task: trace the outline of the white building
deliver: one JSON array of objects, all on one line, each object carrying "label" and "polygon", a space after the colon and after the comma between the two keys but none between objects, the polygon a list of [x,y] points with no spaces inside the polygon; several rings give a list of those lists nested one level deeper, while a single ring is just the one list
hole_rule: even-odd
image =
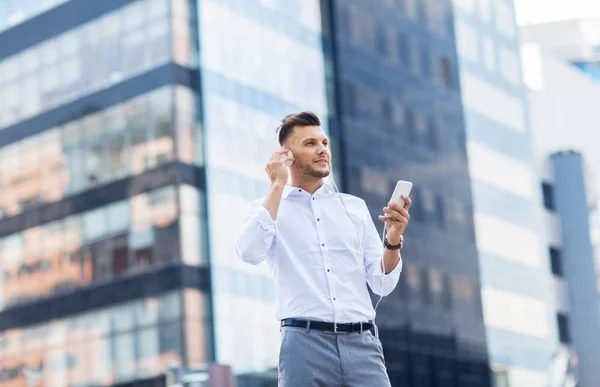
[{"label": "white building", "polygon": [[554,276],[557,311],[558,333],[561,342],[572,346],[578,356],[580,381],[583,387],[600,385],[600,325],[599,292],[600,264],[599,260],[600,234],[598,219],[596,193],[600,191],[599,179],[597,174],[600,170],[600,155],[598,151],[600,119],[600,85],[567,62],[544,50],[536,43],[525,43],[522,48],[524,79],[528,89],[531,128],[539,172],[542,177],[545,207],[546,243],[551,253],[552,269]]},{"label": "white building", "polygon": [[534,43],[538,46],[548,55],[573,64],[586,74],[600,83],[600,16],[598,17],[590,17],[552,22],[525,26],[521,30],[521,39],[524,44],[530,43]]}]

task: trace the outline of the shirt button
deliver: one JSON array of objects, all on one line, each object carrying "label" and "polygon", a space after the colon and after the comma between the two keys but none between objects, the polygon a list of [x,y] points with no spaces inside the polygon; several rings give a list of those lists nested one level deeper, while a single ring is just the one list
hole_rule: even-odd
[{"label": "shirt button", "polygon": [[312,199],[313,200],[315,200],[314,196]]},{"label": "shirt button", "polygon": [[299,188],[299,192],[302,192],[301,188],[300,190]]},{"label": "shirt button", "polygon": [[317,217],[317,221],[320,221],[319,217],[318,219]]},{"label": "shirt button", "polygon": [[322,246],[325,246],[325,244],[322,244]]},{"label": "shirt button", "polygon": [[336,299],[334,296],[333,300],[335,301]]},{"label": "shirt button", "polygon": [[330,272],[330,269],[327,269],[327,272]]}]

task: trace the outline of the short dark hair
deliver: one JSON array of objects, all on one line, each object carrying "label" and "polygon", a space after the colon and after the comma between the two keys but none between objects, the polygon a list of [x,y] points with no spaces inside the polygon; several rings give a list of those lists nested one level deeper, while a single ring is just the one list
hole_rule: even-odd
[{"label": "short dark hair", "polygon": [[287,115],[281,120],[281,124],[277,129],[278,141],[281,146],[291,134],[295,126],[301,126],[299,127],[310,126],[319,126],[321,125],[320,121],[318,117],[315,113],[309,111],[305,111],[301,112]]}]

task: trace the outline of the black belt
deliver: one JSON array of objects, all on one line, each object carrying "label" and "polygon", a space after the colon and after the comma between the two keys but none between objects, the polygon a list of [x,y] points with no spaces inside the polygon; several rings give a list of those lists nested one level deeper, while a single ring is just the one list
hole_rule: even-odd
[{"label": "black belt", "polygon": [[288,318],[281,321],[281,326],[302,327],[300,328],[312,329],[337,333],[342,332],[346,333],[355,332],[361,332],[369,330],[373,328],[373,324],[369,322],[347,323],[332,323],[317,321]]}]

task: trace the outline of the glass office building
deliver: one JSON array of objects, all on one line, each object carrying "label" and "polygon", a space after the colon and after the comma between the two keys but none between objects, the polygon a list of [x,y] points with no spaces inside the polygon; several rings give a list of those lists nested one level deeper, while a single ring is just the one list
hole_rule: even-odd
[{"label": "glass office building", "polygon": [[519,34],[515,19],[513,1],[467,0],[455,0],[455,25],[460,64],[461,91],[465,113],[470,176],[472,183],[476,237],[481,273],[481,290],[490,360],[496,384],[500,386],[546,386],[552,353],[558,348],[554,286],[550,268],[550,252],[544,238],[542,192],[539,188],[537,164],[534,154],[527,102],[527,91],[522,81]]},{"label": "glass office building", "polygon": [[365,198],[375,219],[399,178],[415,182],[413,216],[406,238],[404,273],[397,290],[379,304],[377,319],[393,386],[488,386],[488,361],[479,289],[480,285],[451,4],[447,1],[386,0],[375,5],[361,0],[182,0],[0,1],[0,384],[15,387],[32,380],[48,386],[161,385],[165,368],[173,362],[196,368],[210,361],[232,366],[241,387],[276,382],[279,330],[274,311],[274,288],[266,266],[247,266],[236,257],[233,245],[248,203],[268,191],[264,165],[277,146],[274,132],[282,115],[307,108],[318,113],[333,141],[333,167],[339,188]]},{"label": "glass office building", "polygon": [[389,373],[393,386],[488,386],[488,363],[479,289],[479,272],[474,235],[472,206],[454,34],[452,4],[448,1],[379,1],[376,7],[371,1],[333,1],[329,20],[333,36],[333,57],[337,102],[335,116],[339,125],[339,138],[343,169],[344,189],[365,199],[380,230],[382,226],[376,217],[387,202],[397,179],[414,181],[412,216],[405,239],[403,272],[397,289],[378,306],[377,318]]},{"label": "glass office building", "polygon": [[74,386],[107,385],[159,378],[168,362],[199,364],[212,357],[208,261],[199,232],[207,220],[197,191],[205,182],[197,116],[198,75],[194,8],[185,1],[150,0],[85,2],[1,1],[0,5],[0,164],[0,385],[23,386],[28,375],[44,386]]}]

